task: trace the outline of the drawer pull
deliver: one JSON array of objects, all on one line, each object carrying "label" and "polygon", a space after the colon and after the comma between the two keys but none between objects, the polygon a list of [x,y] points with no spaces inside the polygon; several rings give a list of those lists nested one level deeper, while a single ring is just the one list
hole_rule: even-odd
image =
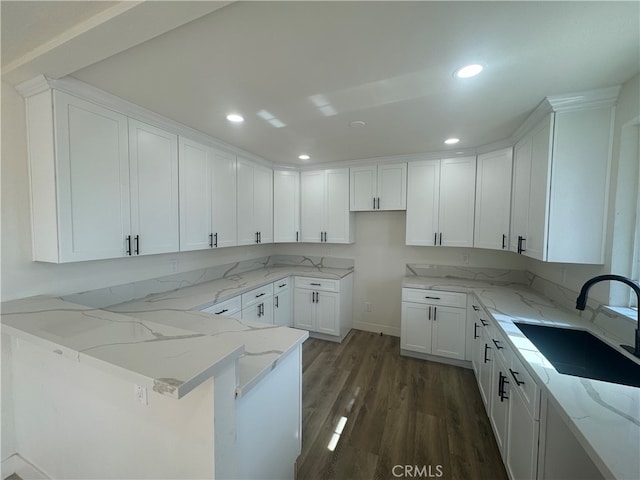
[{"label": "drawer pull", "polygon": [[265,295],[264,291],[263,293],[261,293],[255,296],[255,298],[258,298]]},{"label": "drawer pull", "polygon": [[487,352],[492,348],[487,344],[485,342],[484,359],[484,363],[491,361],[487,356]]},{"label": "drawer pull", "polygon": [[517,386],[520,386],[525,384],[525,382],[518,379],[516,375],[520,373],[518,372],[516,372],[511,369],[509,369],[510,372]]},{"label": "drawer pull", "polygon": [[501,346],[500,347],[500,342],[498,340],[492,339],[492,340],[494,344],[498,350],[505,348]]},{"label": "drawer pull", "polygon": [[472,305],[473,310],[475,311],[479,311],[479,307],[476,305]]},{"label": "drawer pull", "polygon": [[425,299],[430,299],[439,300],[442,298],[440,297],[435,297],[429,296],[425,296]]},{"label": "drawer pull", "polygon": [[288,285],[285,283],[282,284],[278,286],[278,288],[282,288]]},{"label": "drawer pull", "polygon": [[476,339],[480,337],[477,334],[477,330],[478,326],[477,323],[474,322],[474,337],[472,338]]},{"label": "drawer pull", "polygon": [[500,401],[508,400],[509,398],[506,394],[506,389],[504,385],[509,383],[506,376],[501,373],[503,372],[499,372],[499,376],[498,395],[500,397]]},{"label": "drawer pull", "polygon": [[488,326],[489,323],[487,323],[489,322],[483,319],[480,319],[481,322],[483,326]]},{"label": "drawer pull", "polygon": [[310,285],[317,286],[321,286],[321,283],[310,283]]},{"label": "drawer pull", "polygon": [[217,315],[223,314],[224,313],[228,311],[228,309],[224,309],[222,310],[214,313]]}]

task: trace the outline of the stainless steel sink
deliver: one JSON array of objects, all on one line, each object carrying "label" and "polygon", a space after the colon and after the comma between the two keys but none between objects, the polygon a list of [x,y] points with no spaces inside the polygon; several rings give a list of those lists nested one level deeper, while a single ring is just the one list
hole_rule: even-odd
[{"label": "stainless steel sink", "polygon": [[522,332],[538,349],[555,368],[559,373],[637,387],[640,387],[640,365],[613,348],[587,331],[514,322]]}]

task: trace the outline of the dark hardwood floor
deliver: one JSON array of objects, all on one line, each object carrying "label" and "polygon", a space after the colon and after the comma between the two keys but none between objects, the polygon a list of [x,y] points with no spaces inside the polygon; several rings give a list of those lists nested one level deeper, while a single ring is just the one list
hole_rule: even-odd
[{"label": "dark hardwood floor", "polygon": [[[298,462],[297,480],[334,479],[339,480],[408,478],[477,479],[507,479],[472,370],[399,356],[399,338],[353,330],[341,344],[314,339],[307,340],[303,346],[303,447]],[[342,416],[347,419],[342,431],[337,433]],[[338,442],[332,452],[328,447],[332,438]]]}]

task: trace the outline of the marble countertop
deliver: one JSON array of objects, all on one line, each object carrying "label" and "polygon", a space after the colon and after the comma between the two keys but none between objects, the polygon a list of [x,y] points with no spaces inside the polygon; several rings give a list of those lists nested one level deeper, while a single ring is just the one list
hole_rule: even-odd
[{"label": "marble countertop", "polygon": [[617,338],[594,327],[575,313],[563,308],[524,285],[449,278],[410,276],[403,278],[402,287],[473,293],[511,344],[512,349],[535,379],[539,386],[544,389],[571,430],[606,478],[631,479],[640,479],[640,388],[560,374],[514,324],[515,321],[549,325],[577,327],[588,330],[615,346],[631,340]]},{"label": "marble countertop", "polygon": [[255,270],[227,275],[220,279],[202,283],[164,293],[150,295],[144,298],[108,307],[110,311],[118,312],[130,315],[136,312],[142,312],[164,310],[186,311],[191,310],[201,310],[213,305],[254,289],[290,276],[301,276],[331,279],[340,279],[352,273],[353,269],[331,268],[322,268],[310,266],[271,266]]},{"label": "marble countertop", "polygon": [[352,273],[353,269],[323,268],[308,266],[271,266],[247,272],[229,274],[223,278],[100,309],[93,308],[51,297],[39,296],[2,303],[2,331],[40,345],[57,354],[92,365],[167,396],[181,398],[230,362],[238,362],[237,396],[244,395],[275,367],[281,358],[289,354],[308,337],[308,332],[291,328],[244,321],[197,311],[250,290],[292,275],[334,279],[340,279]]}]

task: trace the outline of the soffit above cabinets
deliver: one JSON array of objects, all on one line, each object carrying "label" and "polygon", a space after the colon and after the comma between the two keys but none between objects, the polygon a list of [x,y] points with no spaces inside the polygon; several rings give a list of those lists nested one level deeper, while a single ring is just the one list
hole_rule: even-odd
[{"label": "soffit above cabinets", "polygon": [[[358,159],[443,151],[455,152],[509,139],[544,97],[623,84],[640,71],[640,3],[634,2],[450,2],[235,2],[212,13],[192,13],[193,21],[130,43],[136,45],[107,57],[99,46],[109,37],[94,38],[86,43],[101,54],[68,73],[81,80],[278,164],[308,165]],[[486,68],[478,77],[463,80],[453,78],[453,72],[463,64],[480,61]],[[224,117],[235,110],[246,118],[242,125],[231,125]],[[447,147],[442,142],[451,135],[462,139],[458,145]],[[299,161],[299,153],[309,153],[311,160]],[[350,127],[353,121],[364,121],[365,127]],[[173,2],[143,2],[150,7]],[[189,4],[212,4],[217,2],[185,2]],[[122,35],[122,29],[114,29],[114,35]],[[56,9],[55,1],[45,8]]]}]

